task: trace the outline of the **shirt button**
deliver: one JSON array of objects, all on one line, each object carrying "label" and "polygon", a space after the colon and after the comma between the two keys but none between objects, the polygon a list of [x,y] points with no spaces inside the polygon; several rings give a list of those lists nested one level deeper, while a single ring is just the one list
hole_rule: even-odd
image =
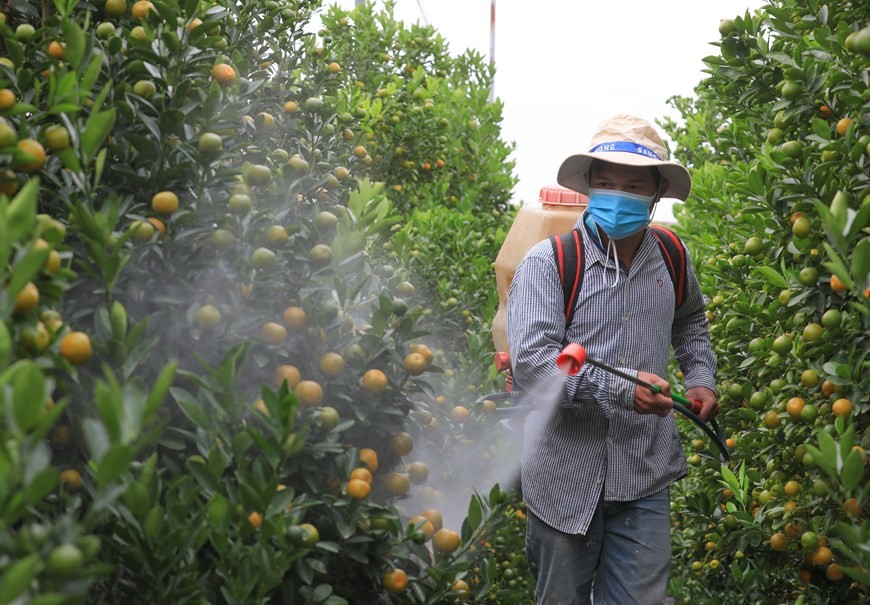
[{"label": "shirt button", "polygon": [[601,484],[601,480],[596,480],[596,485],[600,485]]}]

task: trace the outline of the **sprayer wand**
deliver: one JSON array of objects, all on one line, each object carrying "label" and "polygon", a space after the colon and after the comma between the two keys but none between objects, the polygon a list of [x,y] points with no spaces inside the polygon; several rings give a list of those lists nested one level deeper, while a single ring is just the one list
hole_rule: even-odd
[{"label": "sprayer wand", "polygon": [[[575,375],[586,362],[610,373],[640,386],[648,389],[654,393],[660,393],[661,389],[658,385],[654,385],[602,362],[589,357],[584,347],[578,343],[571,343],[564,348],[557,359],[557,364],[560,370],[567,374]],[[722,437],[721,431],[715,420],[711,420],[712,430],[697,414],[703,409],[700,401],[687,398],[681,395],[672,393],[670,397],[674,402],[674,409],[678,411],[698,425],[711,439],[721,452],[722,458],[726,461],[730,460],[730,455]]]}]

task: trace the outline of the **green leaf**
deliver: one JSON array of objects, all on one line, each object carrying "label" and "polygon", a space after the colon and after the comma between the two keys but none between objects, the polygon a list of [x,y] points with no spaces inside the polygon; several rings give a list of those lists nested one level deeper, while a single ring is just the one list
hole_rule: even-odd
[{"label": "green leaf", "polygon": [[472,530],[477,529],[481,522],[482,518],[482,509],[478,496],[472,496],[469,505],[467,521]]},{"label": "green leaf", "polygon": [[142,416],[141,421],[143,424],[149,421],[154,414],[161,405],[167,394],[172,384],[178,364],[177,360],[173,360],[163,368],[155,381],[147,400]]},{"label": "green leaf", "polygon": [[31,429],[37,422],[41,413],[46,400],[45,381],[39,368],[35,363],[27,361],[17,367],[12,379],[13,393],[13,403],[17,424],[24,431]]},{"label": "green leaf", "polygon": [[0,578],[0,602],[5,603],[11,603],[26,592],[40,571],[41,563],[41,558],[39,553],[35,553],[11,563]]},{"label": "green leaf", "polygon": [[64,54],[64,59],[73,69],[77,69],[81,63],[85,52],[85,33],[77,23],[72,19],[63,19],[61,22],[61,28],[63,32],[65,45]]},{"label": "green leaf", "polygon": [[6,368],[11,358],[12,352],[12,340],[7,327],[4,321],[0,320],[0,371]]},{"label": "green leaf", "polygon": [[8,241],[16,242],[32,232],[36,219],[37,198],[39,189],[39,182],[37,178],[29,179],[8,205],[6,213],[6,225]]},{"label": "green leaf", "polygon": [[853,449],[846,458],[843,464],[842,475],[843,486],[845,490],[849,491],[857,487],[864,475],[864,465],[860,453]]},{"label": "green leaf", "polygon": [[122,476],[128,469],[133,459],[134,455],[133,449],[124,444],[118,443],[111,447],[99,461],[96,475],[99,488],[104,488],[109,484],[114,482]]},{"label": "green leaf", "polygon": [[120,388],[116,381],[110,379],[108,383],[101,381],[96,385],[94,396],[94,402],[99,414],[103,425],[111,442],[118,442],[121,438],[121,419],[123,402]]},{"label": "green leaf", "polygon": [[820,118],[814,118],[812,123],[813,131],[820,137],[824,139],[830,139],[831,135],[831,131],[830,126],[827,121]]},{"label": "green leaf", "polygon": [[781,274],[772,267],[763,265],[761,266],[755,267],[755,271],[767,280],[771,284],[779,288],[785,288],[789,287],[788,280]]},{"label": "green leaf", "polygon": [[870,238],[864,238],[857,244],[852,252],[852,273],[857,283],[862,284],[866,283],[868,275],[870,272]]},{"label": "green leaf", "polygon": [[[116,118],[116,111],[113,107],[108,110],[102,111],[94,111],[91,115],[88,121],[81,140],[81,145],[84,156],[87,159],[93,158],[97,151],[103,144],[106,138],[111,131]],[[100,106],[95,103],[95,107]]]},{"label": "green leaf", "polygon": [[61,159],[62,164],[72,172],[77,173],[81,171],[81,167],[78,160],[78,157],[75,151],[72,147],[68,147],[54,154]]}]

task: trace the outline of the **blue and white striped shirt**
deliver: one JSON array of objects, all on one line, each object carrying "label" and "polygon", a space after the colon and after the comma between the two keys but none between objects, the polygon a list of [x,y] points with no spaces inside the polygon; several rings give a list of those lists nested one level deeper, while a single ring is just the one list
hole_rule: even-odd
[{"label": "blue and white striped shirt", "polygon": [[534,397],[535,410],[526,418],[521,477],[524,502],[536,516],[557,530],[571,534],[586,533],[603,488],[605,501],[629,501],[655,494],[686,474],[686,464],[672,412],[667,418],[634,411],[634,384],[586,363],[575,377],[558,372],[555,359],[567,343],[580,342],[590,357],[636,376],[639,369],[666,378],[671,346],[685,376],[685,389],[701,386],[715,390],[716,361],[710,343],[703,297],[687,253],[687,280],[684,304],[675,312],[675,292],[653,232],[647,229],[628,272],[621,266],[618,285],[610,287],[615,277],[613,259],[608,259],[596,235],[583,225],[583,216],[576,223],[584,239],[584,280],[572,322],[566,332],[563,293],[551,245],[547,239],[535,245],[518,265],[508,296],[507,329],[514,384]]}]

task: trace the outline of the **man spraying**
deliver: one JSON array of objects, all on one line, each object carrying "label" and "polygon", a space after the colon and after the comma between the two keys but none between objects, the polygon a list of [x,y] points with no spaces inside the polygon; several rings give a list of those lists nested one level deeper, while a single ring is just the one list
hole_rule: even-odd
[{"label": "man spraying", "polygon": [[[566,158],[558,172],[558,184],[589,196],[589,202],[573,233],[579,253],[575,296],[564,294],[560,247],[546,240],[532,247],[516,269],[508,299],[507,328],[514,383],[537,396],[536,409],[526,421],[521,476],[523,495],[528,510],[526,543],[528,562],[537,582],[535,594],[538,605],[588,604],[593,591],[595,604],[661,604],[665,599],[671,553],[669,485],[686,474],[686,463],[677,432],[667,375],[671,346],[686,380],[686,396],[701,402],[700,418],[707,421],[719,412],[715,387],[716,361],[710,343],[703,298],[686,249],[671,233],[683,262],[681,273],[659,242],[660,232],[648,228],[654,206],[664,194],[685,201],[692,181],[685,167],[669,161],[663,140],[647,121],[628,115],[617,115],[600,124],[588,151]],[[556,371],[556,359],[568,343],[582,343],[591,356],[639,380],[659,387],[658,394],[588,363],[568,378]]]}]

